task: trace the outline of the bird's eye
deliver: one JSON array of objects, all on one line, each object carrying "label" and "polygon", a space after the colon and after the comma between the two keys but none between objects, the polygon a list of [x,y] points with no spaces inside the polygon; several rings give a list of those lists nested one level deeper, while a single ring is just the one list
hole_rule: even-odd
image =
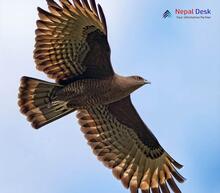
[{"label": "bird's eye", "polygon": [[138,76],[135,78],[138,80],[142,80],[142,77]]}]

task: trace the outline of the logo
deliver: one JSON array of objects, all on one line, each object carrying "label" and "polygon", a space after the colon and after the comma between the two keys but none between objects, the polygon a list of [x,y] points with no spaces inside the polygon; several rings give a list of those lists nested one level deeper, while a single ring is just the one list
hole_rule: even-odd
[{"label": "logo", "polygon": [[172,17],[178,19],[210,19],[212,16],[212,10],[210,9],[201,9],[197,8],[185,9],[178,9],[180,8],[172,10],[171,11],[167,10],[164,12],[162,18],[164,19]]},{"label": "logo", "polygon": [[175,12],[176,15],[211,15],[211,10],[209,9],[187,9],[189,10],[185,9],[176,9]]},{"label": "logo", "polygon": [[163,15],[164,20],[166,18],[168,18],[172,16],[172,15],[170,11],[168,10],[166,10]]}]

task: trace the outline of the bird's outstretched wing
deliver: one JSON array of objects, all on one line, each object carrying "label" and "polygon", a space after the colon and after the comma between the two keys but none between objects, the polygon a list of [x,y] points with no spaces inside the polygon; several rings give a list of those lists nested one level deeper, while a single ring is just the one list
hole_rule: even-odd
[{"label": "bird's outstretched wing", "polygon": [[183,182],[184,178],[177,172],[176,168],[180,168],[183,167],[179,164],[162,148],[157,140],[141,119],[132,104],[130,96],[110,105],[96,107],[92,107],[88,109],[78,110],[77,117],[78,117],[82,132],[84,133],[89,145],[92,147],[93,151],[104,164],[106,166],[112,169],[115,176],[122,181],[123,185],[131,190],[131,193],[137,193],[139,188],[144,193],[152,192],[153,193],[158,193],[161,191],[164,193],[170,193],[167,183],[168,183],[173,192],[177,193],[181,192],[175,183],[174,178],[179,182]]},{"label": "bird's outstretched wing", "polygon": [[60,0],[60,5],[52,0],[47,0],[48,5],[50,12],[48,12],[40,8],[38,8],[40,20],[37,21],[36,40],[34,55],[35,61],[38,69],[46,73],[51,78],[55,79],[57,82],[62,83],[68,82],[68,80],[76,79],[80,77],[85,78],[100,78],[113,75],[114,73],[110,60],[110,49],[107,38],[107,29],[105,17],[102,9],[100,5],[96,6],[95,0],[90,0],[90,5],[87,0],[73,0],[73,4],[68,0]]}]

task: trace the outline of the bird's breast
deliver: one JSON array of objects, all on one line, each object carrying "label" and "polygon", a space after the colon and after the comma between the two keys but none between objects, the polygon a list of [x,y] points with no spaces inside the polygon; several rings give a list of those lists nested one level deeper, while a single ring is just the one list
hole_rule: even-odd
[{"label": "bird's breast", "polygon": [[76,107],[97,106],[95,105],[109,104],[117,101],[129,95],[130,94],[126,92],[122,89],[116,85],[110,80],[100,80],[89,79],[85,80],[82,80],[73,82],[66,86],[59,92],[59,97],[57,97],[61,100],[69,101],[69,105]]}]

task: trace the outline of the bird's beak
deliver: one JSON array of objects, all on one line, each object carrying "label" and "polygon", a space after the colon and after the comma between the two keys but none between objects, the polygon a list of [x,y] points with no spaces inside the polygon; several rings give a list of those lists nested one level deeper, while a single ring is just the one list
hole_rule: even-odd
[{"label": "bird's beak", "polygon": [[144,80],[144,84],[151,84],[151,82],[147,80]]}]

